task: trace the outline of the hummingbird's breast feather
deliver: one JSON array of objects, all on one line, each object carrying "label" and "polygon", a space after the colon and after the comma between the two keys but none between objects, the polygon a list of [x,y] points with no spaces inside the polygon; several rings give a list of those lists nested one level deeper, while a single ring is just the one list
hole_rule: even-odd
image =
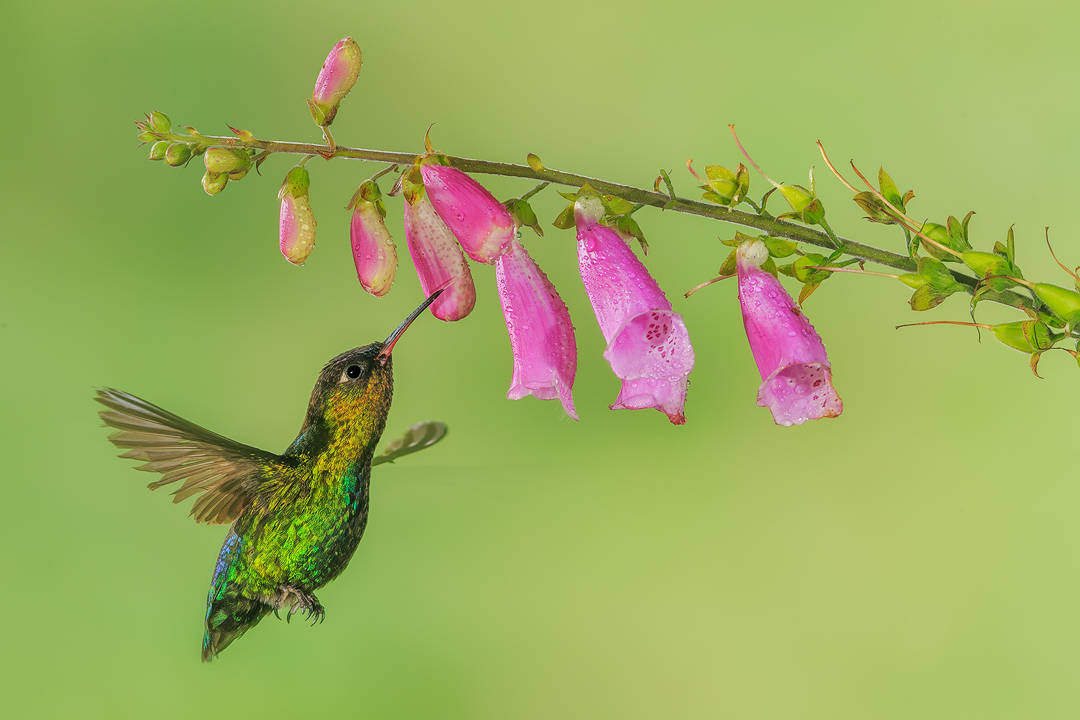
[{"label": "hummingbird's breast feather", "polygon": [[248,581],[261,595],[275,592],[279,585],[293,585],[313,590],[323,586],[342,572],[356,550],[366,526],[368,510],[370,468],[365,465],[333,476],[321,471],[328,469],[315,463],[306,481],[277,484],[265,505],[258,503],[237,521],[235,530],[241,539],[242,548],[236,557],[237,564],[243,568],[236,576],[248,576]]}]

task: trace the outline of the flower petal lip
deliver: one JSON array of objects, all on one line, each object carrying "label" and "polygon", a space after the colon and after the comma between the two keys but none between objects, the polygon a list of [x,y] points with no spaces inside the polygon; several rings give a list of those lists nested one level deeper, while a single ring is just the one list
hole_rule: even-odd
[{"label": "flower petal lip", "polygon": [[389,291],[394,281],[398,262],[397,251],[383,218],[375,204],[366,200],[358,199],[353,209],[350,227],[350,240],[358,278],[366,291],[377,297],[384,297]]},{"label": "flower petal lip", "polygon": [[422,162],[420,169],[425,188],[436,211],[461,244],[465,251],[474,261],[490,264],[509,249],[511,240],[516,236],[516,230],[512,217],[503,205],[479,183],[457,168],[446,165]]},{"label": "flower petal lip", "polygon": [[574,420],[579,420],[573,403],[572,390],[577,364],[577,351],[574,330],[567,307],[546,275],[532,259],[519,241],[514,238],[508,251],[497,259],[495,266],[497,288],[510,340],[514,363],[511,385],[507,393],[508,399],[520,399],[528,395],[544,400],[559,399],[566,414]]},{"label": "flower petal lip", "polygon": [[748,342],[763,381],[758,391],[757,405],[770,408],[777,425],[800,425],[810,419],[839,416],[843,408],[842,402],[832,385],[831,367],[822,340],[801,310],[776,278],[760,267],[768,257],[768,250],[761,241],[752,241],[739,246],[736,257],[740,301]]},{"label": "flower petal lip", "polygon": [[476,294],[469,266],[453,235],[436,213],[424,192],[414,202],[404,201],[404,222],[408,248],[418,274],[424,294],[428,295],[445,286],[445,291],[431,306],[430,310],[435,317],[448,322],[463,319],[471,312],[475,304]]},{"label": "flower petal lip", "polygon": [[612,409],[637,409],[653,407],[665,413],[673,424],[683,424],[688,377],[696,360],[685,323],[628,244],[612,229],[598,222],[604,211],[597,198],[583,197],[577,200],[575,207],[580,271],[583,283],[608,346],[604,354],[614,373],[624,382]]},{"label": "flower petal lip", "polygon": [[[326,58],[316,81],[311,100],[311,104],[321,112],[322,118],[316,118],[316,122],[325,127],[332,123],[340,101],[350,92],[358,77],[362,63],[362,53],[357,43],[349,36],[336,43]],[[313,118],[316,113],[313,107]]]}]

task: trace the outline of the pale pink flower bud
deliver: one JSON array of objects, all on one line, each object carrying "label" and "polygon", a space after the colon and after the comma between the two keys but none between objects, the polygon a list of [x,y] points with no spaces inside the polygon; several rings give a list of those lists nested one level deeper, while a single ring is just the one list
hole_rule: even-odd
[{"label": "pale pink flower bud", "polygon": [[376,297],[383,297],[388,293],[394,281],[398,260],[396,248],[384,221],[385,213],[378,186],[369,179],[361,185],[351,204],[353,211],[351,222],[351,244],[358,277],[365,290]]},{"label": "pale pink flower bud", "polygon": [[290,171],[279,193],[281,202],[279,220],[280,249],[285,258],[295,265],[302,265],[310,254],[314,246],[316,224],[308,198],[309,175],[305,168],[297,166]]},{"label": "pale pink flower bud", "polygon": [[672,306],[632,249],[614,230],[600,223],[603,209],[599,198],[584,196],[577,200],[575,207],[580,272],[587,293],[608,346],[604,354],[616,375],[623,381],[620,393],[611,409],[636,409],[653,407],[667,414],[673,424],[683,424],[688,375],[693,368],[695,357],[682,316],[672,311]]},{"label": "pale pink flower bud", "polygon": [[462,171],[447,165],[424,161],[420,168],[426,192],[439,216],[446,224],[473,261],[491,264],[509,249],[511,240],[517,235],[514,221],[506,208],[478,183]]},{"label": "pale pink flower bud", "polygon": [[475,304],[476,295],[470,269],[460,248],[449,229],[436,213],[425,193],[420,193],[414,202],[404,202],[404,223],[408,247],[418,274],[424,295],[429,295],[440,288],[446,289],[431,306],[433,316],[448,322],[463,319],[471,312]]},{"label": "pale pink flower bud", "polygon": [[508,252],[498,258],[495,266],[497,287],[510,339],[514,363],[511,385],[506,396],[510,399],[520,399],[528,395],[544,400],[559,398],[565,411],[574,421],[578,419],[573,403],[572,388],[576,371],[577,354],[574,330],[567,307],[546,275],[530,257],[523,246],[514,238]]},{"label": "pale pink flower bud", "polygon": [[362,55],[358,44],[350,37],[346,37],[335,45],[327,57],[317,78],[311,99],[308,103],[314,121],[323,128],[328,127],[334,120],[341,100],[349,93],[356,81],[362,65]]},{"label": "pale pink flower bud", "polygon": [[745,329],[751,350],[763,381],[758,391],[757,405],[770,408],[776,424],[785,426],[800,425],[810,419],[839,416],[843,408],[842,402],[832,385],[831,368],[822,339],[776,277],[760,267],[770,256],[764,242],[753,241],[739,245],[736,256],[739,293]]}]

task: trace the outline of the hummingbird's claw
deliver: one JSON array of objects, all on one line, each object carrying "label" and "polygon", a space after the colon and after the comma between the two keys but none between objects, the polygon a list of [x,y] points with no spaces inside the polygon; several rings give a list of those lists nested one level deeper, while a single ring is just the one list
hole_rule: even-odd
[{"label": "hummingbird's claw", "polygon": [[291,623],[291,617],[299,611],[303,613],[305,620],[311,620],[312,625],[322,621],[325,616],[325,610],[315,596],[298,587],[282,585],[280,589],[280,593],[274,605],[274,611],[277,616],[279,611],[288,601],[292,600],[286,616],[287,623]]}]

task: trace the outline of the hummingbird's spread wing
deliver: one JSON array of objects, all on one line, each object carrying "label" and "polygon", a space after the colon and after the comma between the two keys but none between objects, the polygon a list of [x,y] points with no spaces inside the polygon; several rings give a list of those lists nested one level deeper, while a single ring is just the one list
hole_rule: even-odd
[{"label": "hummingbird's spread wing", "polygon": [[202,492],[190,511],[198,523],[223,524],[234,521],[252,500],[268,470],[280,464],[280,456],[230,440],[123,391],[106,388],[97,391],[96,400],[109,409],[99,413],[105,424],[120,431],[110,435],[109,440],[118,447],[129,449],[119,457],[147,461],[135,469],[162,473],[162,478],[149,484],[150,490],[175,482],[185,481],[174,493],[174,504]]},{"label": "hummingbird's spread wing", "polygon": [[448,429],[446,424],[439,422],[429,421],[415,424],[408,429],[403,437],[389,443],[381,454],[372,459],[372,466],[387,462],[391,462],[406,455],[422,450],[435,444],[447,434]]}]

